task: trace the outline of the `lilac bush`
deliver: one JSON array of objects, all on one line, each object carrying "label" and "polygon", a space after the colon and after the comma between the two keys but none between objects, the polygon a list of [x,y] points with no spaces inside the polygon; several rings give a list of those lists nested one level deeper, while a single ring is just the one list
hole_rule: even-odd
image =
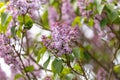
[{"label": "lilac bush", "polygon": [[[120,25],[119,21],[120,13],[119,0],[7,0],[0,2],[0,19],[1,17],[0,24],[0,58],[3,58],[6,64],[10,67],[11,71],[11,78],[7,77],[7,76],[0,66],[0,80],[36,80],[40,79],[47,80],[120,80],[120,64],[119,60],[120,46]],[[34,38],[30,31],[35,27],[32,25],[35,25],[42,30],[45,30],[51,33],[47,37],[41,30]],[[43,78],[42,74],[45,74]],[[47,73],[50,72],[50,75]]]}]

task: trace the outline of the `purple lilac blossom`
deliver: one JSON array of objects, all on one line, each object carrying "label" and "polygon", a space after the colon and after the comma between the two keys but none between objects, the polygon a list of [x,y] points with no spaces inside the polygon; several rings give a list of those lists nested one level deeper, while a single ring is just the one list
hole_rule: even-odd
[{"label": "purple lilac blossom", "polygon": [[56,10],[54,7],[49,7],[48,12],[49,12],[48,15],[49,25],[51,26],[57,21],[59,16],[58,15],[57,11]]},{"label": "purple lilac blossom", "polygon": [[83,15],[85,18],[86,14],[86,9],[85,11],[86,7],[86,0],[78,0],[78,6],[82,17]]},{"label": "purple lilac blossom", "polygon": [[70,0],[62,0],[62,6],[61,10],[62,14],[62,18],[63,22],[65,22],[67,24],[71,24],[75,17],[75,13],[72,6],[70,2]]},{"label": "purple lilac blossom", "polygon": [[80,39],[80,31],[78,26],[76,26],[73,28],[67,24],[63,23],[62,24],[58,23],[56,23],[52,26],[51,27],[52,35],[52,39],[51,40],[47,38],[46,38],[44,35],[42,40],[44,44],[49,50],[55,50],[55,52],[58,56],[62,56],[64,54],[68,54],[72,52],[72,47],[76,45],[72,44],[76,42],[79,43]]}]

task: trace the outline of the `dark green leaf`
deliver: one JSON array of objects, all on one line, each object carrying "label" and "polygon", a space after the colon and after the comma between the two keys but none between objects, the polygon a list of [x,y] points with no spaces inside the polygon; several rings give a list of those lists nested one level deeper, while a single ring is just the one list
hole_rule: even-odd
[{"label": "dark green leaf", "polygon": [[34,66],[32,65],[28,66],[26,66],[25,69],[27,72],[30,72],[34,71]]},{"label": "dark green leaf", "polygon": [[43,65],[43,66],[46,70],[50,61],[50,55]]},{"label": "dark green leaf", "polygon": [[118,15],[118,14],[117,10],[112,10],[114,11],[110,12],[107,13],[109,18],[111,22],[113,22],[117,19]]},{"label": "dark green leaf", "polygon": [[73,52],[76,58],[79,59],[80,59],[80,53],[81,53],[79,48],[73,48]]},{"label": "dark green leaf", "polygon": [[62,72],[63,68],[62,61],[57,59],[55,59],[52,63],[52,68],[53,72],[58,73],[58,74]]},{"label": "dark green leaf", "polygon": [[102,29],[104,28],[107,23],[107,19],[103,19],[100,21],[100,25]]},{"label": "dark green leaf", "polygon": [[29,21],[25,23],[25,27],[24,28],[29,30],[33,25],[33,22],[31,21]]},{"label": "dark green leaf", "polygon": [[16,29],[15,31],[16,26],[13,26],[11,29],[11,33],[14,38],[16,34]]}]

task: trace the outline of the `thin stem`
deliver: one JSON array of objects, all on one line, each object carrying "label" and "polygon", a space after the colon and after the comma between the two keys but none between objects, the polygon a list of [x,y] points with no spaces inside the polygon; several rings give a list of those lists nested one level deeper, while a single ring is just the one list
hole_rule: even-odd
[{"label": "thin stem", "polygon": [[82,70],[83,74],[83,76],[84,76],[86,80],[88,80],[87,76],[86,76],[84,68],[79,60],[77,61]]},{"label": "thin stem", "polygon": [[[30,55],[29,54],[30,59],[36,64],[39,66],[39,69],[44,69],[41,65],[37,63],[35,59]],[[52,70],[46,69],[45,70],[47,71],[52,72]]]},{"label": "thin stem", "polygon": [[72,68],[71,63],[70,65],[70,61],[67,56],[68,55],[65,55],[67,60],[67,66],[74,72],[79,75],[84,76]]},{"label": "thin stem", "polygon": [[79,47],[82,47],[89,56],[100,66],[105,70],[108,72],[109,72],[108,68],[107,68],[99,61],[90,53],[92,52],[90,52],[81,44],[79,44]]},{"label": "thin stem", "polygon": [[110,67],[111,67],[109,71],[108,80],[110,80],[111,76],[113,72],[113,66],[114,68],[113,64],[114,66],[113,62],[116,57],[117,53],[117,52],[120,48],[120,44],[119,44],[117,49],[115,51],[113,55],[113,59],[112,57],[111,63],[112,63]]},{"label": "thin stem", "polygon": [[19,59],[22,64],[23,67],[25,71],[25,73],[28,79],[30,80],[30,79],[29,75],[28,75],[23,62],[21,57],[19,53],[17,53],[19,52],[15,50],[15,46],[13,44],[13,47]]},{"label": "thin stem", "polygon": [[29,41],[27,33],[27,30],[25,33],[26,42],[27,48],[26,54],[29,54]]}]

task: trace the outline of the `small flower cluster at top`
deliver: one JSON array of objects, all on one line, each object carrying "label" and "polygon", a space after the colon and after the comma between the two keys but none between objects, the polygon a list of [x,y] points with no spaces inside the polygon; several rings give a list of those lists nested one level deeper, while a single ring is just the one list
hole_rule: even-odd
[{"label": "small flower cluster at top", "polygon": [[51,40],[44,36],[43,36],[42,40],[45,46],[51,51],[52,51],[59,56],[62,56],[64,54],[68,54],[72,52],[72,47],[75,46],[75,43],[79,43],[80,37],[80,31],[78,26],[73,27],[73,28],[70,26],[64,23],[60,24],[61,23],[56,23],[51,27],[52,35],[52,39]]},{"label": "small flower cluster at top", "polygon": [[12,11],[12,14],[15,19],[17,15],[24,15],[28,13],[32,16],[32,14],[36,12],[36,10],[39,10],[40,6],[39,2],[40,4],[40,0],[10,0],[9,7],[8,5],[8,10]]},{"label": "small flower cluster at top", "polygon": [[8,4],[6,12],[9,12],[12,17],[12,19],[8,26],[7,34],[8,36],[12,34],[11,33],[10,31],[13,26],[19,26],[20,22],[18,20],[18,16],[23,16],[28,15],[29,16],[34,20],[38,20],[39,18],[39,14],[40,4],[40,0],[10,0],[9,4]]}]

